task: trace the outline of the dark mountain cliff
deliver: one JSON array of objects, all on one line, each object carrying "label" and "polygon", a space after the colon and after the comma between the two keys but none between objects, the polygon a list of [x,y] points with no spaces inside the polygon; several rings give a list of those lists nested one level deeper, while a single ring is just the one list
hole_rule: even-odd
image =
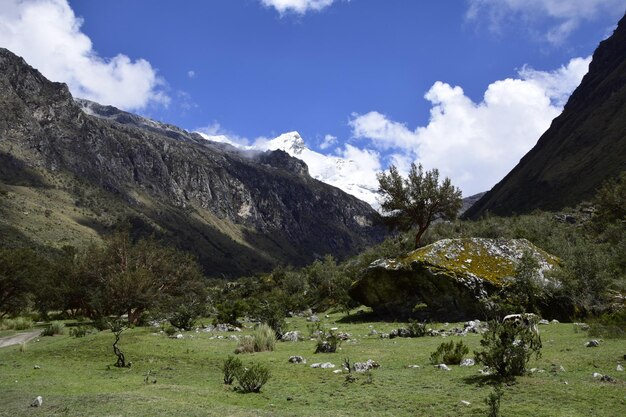
[{"label": "dark mountain cliff", "polygon": [[571,96],[561,115],[556,118],[534,147],[507,176],[465,213],[465,217],[476,219],[487,212],[498,215],[507,215],[529,212],[535,209],[554,210],[576,205],[582,201],[590,199],[602,182],[626,170],[626,17],[624,17],[611,37],[603,41],[595,51],[587,74]]},{"label": "dark mountain cliff", "polygon": [[280,151],[244,154],[224,145],[209,142],[174,126],[156,122],[107,106],[80,100],[75,102],[65,85],[49,81],[8,50],[0,50],[0,245],[20,245],[30,242],[56,246],[67,244],[79,245],[98,238],[122,219],[128,219],[137,233],[154,234],[198,255],[208,274],[234,276],[268,269],[279,263],[302,264],[328,253],[341,257],[355,253],[383,237],[383,228],[375,224],[378,215],[369,205],[333,187],[310,178],[306,164]]}]

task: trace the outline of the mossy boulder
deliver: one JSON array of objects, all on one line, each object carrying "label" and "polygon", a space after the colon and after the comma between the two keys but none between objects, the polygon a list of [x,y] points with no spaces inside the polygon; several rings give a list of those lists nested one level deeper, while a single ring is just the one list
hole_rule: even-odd
[{"label": "mossy boulder", "polygon": [[425,304],[432,315],[451,320],[473,318],[480,316],[484,313],[484,302],[489,295],[501,288],[515,278],[515,271],[524,254],[530,254],[538,262],[538,274],[543,284],[549,283],[544,273],[558,265],[558,259],[523,239],[498,239],[468,238],[466,239],[445,239],[413,251],[403,257],[392,259],[381,259],[372,263],[358,281],[354,283],[350,290],[351,297],[378,312],[402,315],[411,313],[416,305]]}]

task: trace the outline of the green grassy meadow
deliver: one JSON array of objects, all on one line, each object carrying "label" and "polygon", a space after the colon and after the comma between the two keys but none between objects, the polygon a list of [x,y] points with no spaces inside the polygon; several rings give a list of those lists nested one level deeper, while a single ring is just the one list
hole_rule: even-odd
[{"label": "green grassy meadow", "polygon": [[[221,368],[223,361],[232,354],[238,342],[229,337],[247,333],[184,332],[184,339],[171,339],[154,328],[134,328],[123,333],[119,345],[133,367],[125,369],[114,368],[115,357],[112,350],[113,335],[109,330],[76,339],[66,335],[39,338],[28,343],[25,349],[17,345],[0,349],[0,416],[356,416],[365,415],[388,416],[486,416],[487,410],[484,400],[492,390],[491,381],[477,373],[481,366],[467,367],[451,366],[451,371],[438,370],[429,363],[429,356],[444,339],[440,337],[382,339],[377,335],[369,335],[372,329],[383,332],[402,327],[401,323],[375,322],[345,322],[339,313],[321,319],[325,328],[335,327],[352,335],[352,341],[343,342],[340,352],[314,355],[315,341],[277,342],[276,351],[238,355],[244,364],[261,363],[271,368],[272,377],[259,394],[242,394],[223,384]],[[625,362],[626,344],[623,339],[606,339],[596,348],[586,348],[585,343],[589,338],[585,332],[575,331],[573,324],[551,324],[540,327],[543,343],[542,358],[531,361],[529,367],[546,370],[519,378],[514,384],[504,386],[501,410],[502,416],[626,416],[626,374],[615,370],[618,361]],[[356,382],[346,383],[345,374],[334,374],[334,370],[341,369],[344,357],[354,362],[372,359],[380,363],[381,367],[372,371],[371,384],[364,374],[357,374]],[[290,328],[308,335],[307,324],[302,318],[288,319]],[[472,334],[462,338],[472,351],[478,347],[481,336]],[[596,372],[613,376],[618,383],[601,382],[591,375]],[[332,369],[313,369],[309,364],[330,361],[338,367]],[[293,354],[307,358],[307,364],[289,364],[288,359]],[[43,407],[34,408],[29,405],[36,395],[43,396]],[[469,401],[470,405],[461,404],[462,400]],[[462,336],[450,336],[457,341]],[[407,368],[417,364],[421,368]]]}]

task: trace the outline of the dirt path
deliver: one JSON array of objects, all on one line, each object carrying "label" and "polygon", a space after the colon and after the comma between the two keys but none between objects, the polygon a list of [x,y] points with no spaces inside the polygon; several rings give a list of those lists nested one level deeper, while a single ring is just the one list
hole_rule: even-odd
[{"label": "dirt path", "polygon": [[41,334],[41,330],[36,330],[32,331],[23,333],[19,333],[14,335],[0,338],[0,348],[6,347],[18,344],[27,342],[37,337]]}]

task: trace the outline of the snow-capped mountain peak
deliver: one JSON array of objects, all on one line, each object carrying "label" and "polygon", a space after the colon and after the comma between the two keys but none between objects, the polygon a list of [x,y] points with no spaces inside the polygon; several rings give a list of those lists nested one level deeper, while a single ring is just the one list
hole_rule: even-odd
[{"label": "snow-capped mountain peak", "polygon": [[256,150],[260,151],[277,150],[282,150],[306,163],[313,178],[336,187],[368,203],[377,209],[380,205],[377,199],[377,188],[376,169],[372,169],[372,165],[367,163],[364,165],[357,160],[347,157],[332,155],[325,155],[307,148],[305,141],[297,131],[291,131],[269,140],[258,140],[252,147],[240,144],[223,135],[212,136],[199,132],[201,136],[208,140],[219,142],[228,143],[242,150]]}]

